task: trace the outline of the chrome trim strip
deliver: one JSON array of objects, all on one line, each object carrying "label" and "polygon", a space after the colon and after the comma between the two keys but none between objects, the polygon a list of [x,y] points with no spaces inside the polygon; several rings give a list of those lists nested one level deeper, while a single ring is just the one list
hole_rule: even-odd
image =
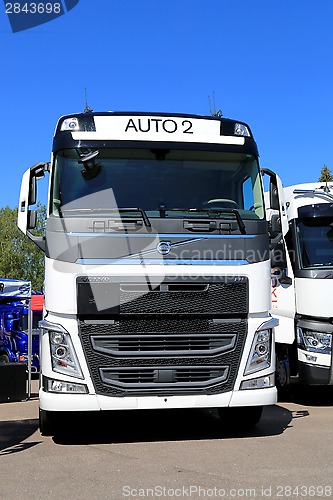
[{"label": "chrome trim strip", "polygon": [[[119,233],[101,233],[93,232],[89,233],[71,232],[67,232],[65,236],[84,237],[90,237],[94,236],[103,237],[120,237],[143,238],[147,237],[152,238],[159,238],[163,239],[168,238],[189,238],[190,234],[177,233],[173,234],[165,233],[139,234]],[[206,234],[199,237],[194,237],[186,241],[198,241],[206,239],[233,239],[237,238],[244,239],[254,238],[258,235],[252,234],[224,235],[206,235]]]},{"label": "chrome trim strip", "polygon": [[161,255],[160,259],[134,259],[129,258],[117,259],[86,259],[82,258],[75,261],[76,264],[85,265],[162,265],[204,265],[208,266],[217,265],[222,266],[243,265],[247,265],[250,263],[246,260],[206,260],[192,259],[194,260],[186,259],[164,259]]}]

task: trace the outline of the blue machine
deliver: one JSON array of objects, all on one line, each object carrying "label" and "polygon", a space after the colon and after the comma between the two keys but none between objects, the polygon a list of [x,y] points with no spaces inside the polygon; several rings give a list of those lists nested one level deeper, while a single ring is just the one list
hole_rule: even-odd
[{"label": "blue machine", "polygon": [[[39,372],[39,334],[38,323],[42,318],[43,295],[39,295],[31,294],[31,286],[30,282],[15,280],[0,280],[0,363],[21,362],[28,363],[29,349],[29,306],[32,311],[32,322],[31,329],[32,333],[31,346],[31,372]],[[32,299],[39,297],[37,301]]]}]

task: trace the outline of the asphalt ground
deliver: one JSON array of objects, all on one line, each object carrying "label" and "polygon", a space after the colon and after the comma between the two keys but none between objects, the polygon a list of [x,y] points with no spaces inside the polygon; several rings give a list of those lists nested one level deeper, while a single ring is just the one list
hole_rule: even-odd
[{"label": "asphalt ground", "polygon": [[0,404],[0,499],[84,499],[165,498],[169,499],[234,498],[333,498],[333,388],[297,391],[289,401],[281,401],[276,405],[265,408],[260,423],[251,431],[231,431],[223,426],[215,409],[103,413],[96,415],[81,415],[63,426],[56,436],[42,437],[38,428],[38,409],[37,380],[32,383],[31,400]]}]

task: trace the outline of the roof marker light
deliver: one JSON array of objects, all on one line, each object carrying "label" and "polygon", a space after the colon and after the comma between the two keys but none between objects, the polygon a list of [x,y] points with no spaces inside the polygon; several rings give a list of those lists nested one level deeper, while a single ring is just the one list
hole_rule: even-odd
[{"label": "roof marker light", "polygon": [[251,135],[249,129],[246,125],[240,123],[236,123],[235,125],[234,134],[239,136],[243,136],[250,137]]},{"label": "roof marker light", "polygon": [[64,120],[61,126],[61,131],[76,131],[80,130],[80,128],[78,120],[76,117],[72,117]]}]

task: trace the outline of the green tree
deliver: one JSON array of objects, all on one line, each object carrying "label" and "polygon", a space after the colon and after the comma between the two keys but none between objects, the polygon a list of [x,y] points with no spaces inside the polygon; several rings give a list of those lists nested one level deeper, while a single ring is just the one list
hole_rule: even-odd
[{"label": "green tree", "polygon": [[333,181],[333,177],[332,172],[325,164],[324,166],[321,170],[321,174],[318,180],[318,182],[328,182]]},{"label": "green tree", "polygon": [[[17,208],[12,209],[7,206],[0,209],[0,278],[7,278],[27,280],[32,281],[32,288],[37,291],[41,291],[43,287],[44,277],[44,253],[17,228]],[[37,235],[44,235],[44,229],[46,210],[45,205],[38,205],[37,223],[36,228],[33,232]]]}]

